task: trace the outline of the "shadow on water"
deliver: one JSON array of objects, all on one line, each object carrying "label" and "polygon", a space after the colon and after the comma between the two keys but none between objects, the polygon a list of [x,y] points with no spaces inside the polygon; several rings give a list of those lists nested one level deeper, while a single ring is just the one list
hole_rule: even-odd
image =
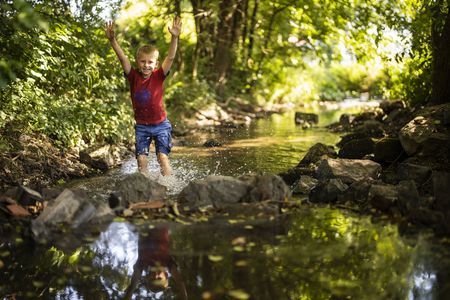
[{"label": "shadow on water", "polygon": [[[376,221],[337,209],[302,207],[294,211],[272,218],[250,218],[245,213],[218,217],[187,225],[163,221],[150,221],[143,216],[127,220],[119,219],[94,229],[93,234],[79,236],[70,234],[54,246],[40,246],[26,240],[17,239],[0,245],[0,299],[7,299],[263,299],[443,299],[450,294],[450,257],[448,249],[424,236],[404,237],[399,235],[396,226],[380,220]],[[205,133],[189,137],[186,141],[187,146],[174,149],[172,162],[178,181],[178,185],[170,187],[170,193],[177,194],[189,181],[213,174],[238,176],[249,172],[276,173],[296,165],[308,148],[318,141],[334,145],[340,137],[320,128],[304,131],[293,126],[293,113],[257,121],[248,128]],[[112,191],[116,180],[136,170],[135,160],[130,160],[119,169],[103,176],[71,184],[85,189],[94,197],[104,198]],[[211,149],[200,146],[209,137],[225,141],[224,146]],[[158,166],[154,160],[149,163],[154,178],[158,179]],[[329,116],[330,122],[336,119],[335,114]]]}]

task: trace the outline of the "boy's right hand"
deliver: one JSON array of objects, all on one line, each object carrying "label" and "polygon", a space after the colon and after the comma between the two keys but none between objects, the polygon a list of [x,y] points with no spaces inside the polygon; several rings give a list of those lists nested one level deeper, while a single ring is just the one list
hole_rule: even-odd
[{"label": "boy's right hand", "polygon": [[107,23],[106,21],[105,31],[107,38],[111,41],[115,39],[115,26],[113,21],[108,21]]}]

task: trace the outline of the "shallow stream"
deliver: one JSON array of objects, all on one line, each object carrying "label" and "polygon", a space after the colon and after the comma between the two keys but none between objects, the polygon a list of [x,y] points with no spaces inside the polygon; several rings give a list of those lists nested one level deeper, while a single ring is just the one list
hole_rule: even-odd
[{"label": "shallow stream", "polygon": [[[145,218],[119,219],[98,229],[95,235],[84,236],[68,235],[66,242],[51,246],[39,246],[19,238],[0,245],[0,299],[240,299],[446,299],[450,294],[450,250],[443,243],[435,241],[424,234],[406,237],[399,234],[396,226],[385,220],[373,220],[341,209],[302,207],[280,217],[264,218],[247,218],[245,213],[214,218],[188,224],[154,221]],[[241,128],[199,133],[185,138],[172,152],[171,161],[177,180],[168,185],[170,194],[175,195],[192,180],[204,178],[211,174],[237,176],[251,172],[264,173],[279,173],[296,165],[311,146],[318,142],[333,145],[340,137],[320,127],[337,120],[342,110],[333,110],[321,113],[319,127],[305,131],[295,126],[293,112],[256,121],[247,128]],[[94,197],[105,197],[114,187],[115,180],[137,169],[133,159],[106,175],[70,184],[86,189]],[[159,280],[156,286],[152,276],[164,268],[168,286],[163,288],[165,280]],[[201,145],[210,138],[220,141],[224,146],[206,149]],[[158,166],[153,159],[150,163],[152,176],[158,180]],[[159,255],[164,264],[155,266],[151,261]]]}]

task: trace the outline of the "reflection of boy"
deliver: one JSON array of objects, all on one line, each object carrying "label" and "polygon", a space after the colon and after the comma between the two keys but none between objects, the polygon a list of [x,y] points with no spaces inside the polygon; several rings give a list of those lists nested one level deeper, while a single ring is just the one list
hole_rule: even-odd
[{"label": "reflection of boy", "polygon": [[[147,236],[143,237],[140,235],[138,245],[138,257],[136,263],[135,263],[130,285],[127,289],[125,299],[131,299],[133,293],[140,281],[144,282],[149,289],[154,292],[162,291],[168,288],[169,284],[169,273],[173,278],[175,283],[180,294],[180,299],[187,299],[186,290],[180,274],[177,265],[172,256],[169,255],[169,234],[167,228],[154,228],[149,231]],[[145,273],[145,277],[141,278],[143,273]]]},{"label": "reflection of boy", "polygon": [[166,113],[163,106],[163,82],[169,72],[176,54],[178,39],[181,29],[181,21],[177,16],[173,21],[173,25],[168,29],[172,36],[167,56],[164,60],[160,68],[157,69],[159,53],[156,47],[148,45],[143,46],[139,48],[136,54],[136,59],[137,69],[132,68],[129,60],[122,50],[115,37],[114,23],[109,21],[106,25],[106,34],[112,47],[116,54],[129,81],[136,125],[135,129],[136,133],[136,155],[139,172],[146,174],[148,173],[148,167],[147,158],[151,141],[154,140],[158,163],[160,164],[161,171],[162,175],[167,176],[171,173],[168,155],[171,149],[171,136],[172,126],[166,117]]}]

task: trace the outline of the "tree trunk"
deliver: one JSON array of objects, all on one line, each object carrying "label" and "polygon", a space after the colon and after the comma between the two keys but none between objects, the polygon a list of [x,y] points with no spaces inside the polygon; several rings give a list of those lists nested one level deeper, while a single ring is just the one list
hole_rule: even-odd
[{"label": "tree trunk", "polygon": [[241,0],[231,1],[221,1],[219,8],[219,22],[216,49],[214,57],[214,69],[213,80],[215,80],[216,91],[219,95],[223,95],[225,86],[226,85],[228,72],[232,62],[233,31],[234,31],[233,25],[234,19],[234,15]]},{"label": "tree trunk", "polygon": [[[178,43],[178,47],[177,54],[175,60],[177,67],[178,65],[177,72],[181,74],[184,73],[185,64],[184,60],[183,45],[179,39]],[[175,0],[174,3],[175,14],[180,17],[181,17],[181,0]]]},{"label": "tree trunk", "polygon": [[[439,30],[436,23],[437,19],[437,16],[433,16],[432,42],[433,44],[433,59],[432,82],[432,92],[430,102],[433,105],[446,103],[450,102],[450,87],[449,89],[450,78],[450,12],[447,11],[446,16],[443,16],[445,21],[443,28]],[[440,5],[436,8],[440,11]]]},{"label": "tree trunk", "polygon": [[201,57],[205,58],[205,61],[210,61],[213,57],[213,52],[210,41],[215,31],[214,26],[214,21],[211,16],[213,15],[210,5],[208,5],[208,2],[205,4],[204,0],[191,0],[193,11],[197,40],[192,59],[192,75],[193,79],[197,79],[198,75],[198,70],[200,66],[200,59]]},{"label": "tree trunk", "polygon": [[251,20],[249,32],[249,41],[247,49],[247,58],[246,56],[247,66],[249,60],[252,59],[252,55],[254,43],[254,36],[256,24],[256,18],[258,10],[259,2],[259,0],[254,0],[254,6],[253,8]]}]

